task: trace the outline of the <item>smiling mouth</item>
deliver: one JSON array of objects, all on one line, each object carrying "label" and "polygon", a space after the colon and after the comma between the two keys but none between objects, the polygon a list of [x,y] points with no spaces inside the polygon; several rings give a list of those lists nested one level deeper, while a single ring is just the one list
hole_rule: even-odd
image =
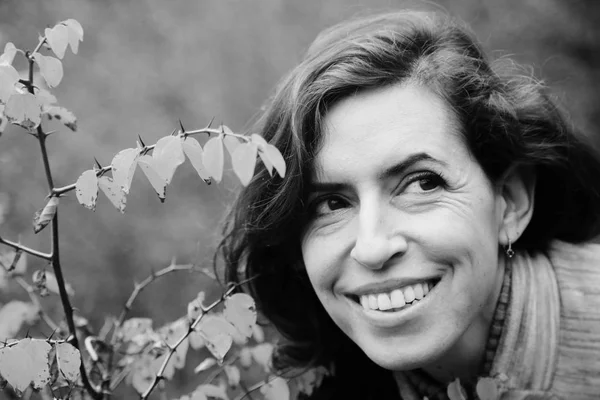
[{"label": "smiling mouth", "polygon": [[430,294],[430,293],[442,279],[440,278],[433,279],[396,289],[390,292],[369,294],[370,295],[347,295],[352,301],[359,304],[366,311],[393,312],[404,310],[418,303]]}]

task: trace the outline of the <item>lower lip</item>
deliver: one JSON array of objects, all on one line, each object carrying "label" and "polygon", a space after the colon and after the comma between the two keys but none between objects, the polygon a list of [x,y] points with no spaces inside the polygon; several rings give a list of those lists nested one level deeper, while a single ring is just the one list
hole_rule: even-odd
[{"label": "lower lip", "polygon": [[399,326],[416,317],[422,313],[425,307],[428,307],[432,301],[434,301],[438,294],[440,287],[445,281],[446,273],[424,298],[417,303],[406,308],[401,309],[397,311],[389,311],[367,310],[363,308],[361,304],[359,304],[351,299],[346,297],[346,300],[350,302],[354,308],[361,314],[361,317],[367,319],[370,324],[382,328],[391,328]]}]

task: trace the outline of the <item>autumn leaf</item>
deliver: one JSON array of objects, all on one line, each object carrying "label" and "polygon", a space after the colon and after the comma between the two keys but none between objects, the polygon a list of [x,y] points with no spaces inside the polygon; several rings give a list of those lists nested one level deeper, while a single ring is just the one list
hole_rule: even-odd
[{"label": "autumn leaf", "polygon": [[47,117],[51,120],[55,119],[61,122],[68,128],[75,133],[77,130],[77,119],[75,115],[70,111],[63,107],[55,106],[51,106],[49,107],[43,107],[43,114],[48,116]]},{"label": "autumn leaf", "polygon": [[229,400],[225,388],[210,384],[201,384],[195,389],[195,393],[199,392],[204,394],[207,397],[211,398],[215,398],[223,400]]},{"label": "autumn leaf", "polygon": [[229,386],[235,388],[239,385],[241,376],[240,371],[238,367],[234,365],[226,365],[224,368],[225,373],[227,377]]},{"label": "autumn leaf", "polygon": [[40,73],[46,82],[49,87],[53,88],[58,86],[62,80],[64,74],[63,69],[62,62],[56,58],[49,56],[45,56],[39,53],[34,53],[33,57],[39,68]]},{"label": "autumn leaf", "polygon": [[73,19],[69,19],[61,22],[68,28],[68,41],[72,51],[76,55],[78,52],[79,41],[83,41],[83,37],[84,33],[81,24],[77,20]]},{"label": "autumn leaf", "polygon": [[290,396],[290,391],[286,381],[280,377],[276,377],[272,379],[270,378],[268,382],[260,388],[260,392],[264,395],[264,400],[289,400]]},{"label": "autumn leaf", "polygon": [[139,157],[137,162],[144,174],[151,184],[158,196],[161,202],[164,202],[166,195],[166,189],[167,183],[166,179],[162,177],[160,173],[157,171],[157,167],[154,165],[154,161],[152,157],[147,155],[144,155]]},{"label": "autumn leaf", "polygon": [[48,28],[45,29],[45,36],[50,47],[59,59],[63,58],[67,47],[69,43],[69,31],[67,26],[59,23],[60,24],[55,25],[52,29]]},{"label": "autumn leaf", "polygon": [[210,315],[206,314],[198,325],[198,330],[204,338],[206,346],[220,364],[229,350],[233,342],[231,331],[234,327],[226,320],[222,317],[215,315]]},{"label": "autumn leaf", "polygon": [[175,171],[179,165],[181,165],[185,160],[185,156],[183,150],[181,136],[167,136],[158,140],[154,148],[152,155],[154,162],[154,166],[159,174],[164,178],[167,184],[170,184]]},{"label": "autumn leaf", "polygon": [[268,145],[265,139],[261,136],[257,134],[251,134],[251,141],[258,146],[258,152],[261,159],[267,170],[272,177],[273,174],[273,164],[266,153],[266,149]]},{"label": "autumn leaf", "polygon": [[252,353],[249,347],[242,347],[238,354],[240,362],[240,365],[245,368],[249,368],[251,366],[252,362]]},{"label": "autumn leaf", "polygon": [[16,251],[11,249],[4,252],[0,252],[0,277],[2,274],[6,274],[9,276],[20,276],[24,275],[27,269],[27,254],[20,251]]},{"label": "autumn leaf", "polygon": [[126,197],[125,193],[121,190],[120,186],[116,183],[110,178],[106,176],[103,176],[98,179],[98,186],[116,208],[123,214],[126,206]]},{"label": "autumn leaf", "polygon": [[116,154],[111,162],[113,180],[122,190],[125,194],[129,194],[129,192],[137,164],[138,159],[140,155],[140,148],[129,148],[124,150],[123,150]]},{"label": "autumn leaf", "polygon": [[80,204],[93,211],[95,210],[97,197],[98,197],[98,182],[97,173],[95,169],[85,171],[81,174],[76,183],[76,196]]},{"label": "autumn leaf", "polygon": [[285,175],[286,171],[286,166],[285,161],[283,157],[279,151],[274,145],[268,144],[265,150],[266,155],[282,179]]},{"label": "autumn leaf", "polygon": [[0,342],[12,338],[14,338],[24,324],[31,325],[37,321],[39,309],[32,303],[15,300],[13,300],[3,306],[0,310]]},{"label": "autumn leaf", "polygon": [[199,373],[207,370],[211,368],[217,364],[217,361],[213,358],[209,358],[204,359],[194,370],[194,373]]},{"label": "autumn leaf", "polygon": [[56,213],[59,202],[59,197],[51,197],[43,209],[36,211],[33,221],[33,225],[34,233],[39,233],[54,217]]},{"label": "autumn leaf", "polygon": [[2,55],[0,55],[0,65],[12,65],[14,58],[16,54],[17,50],[13,43],[11,42],[7,42],[5,46],[4,51]]},{"label": "autumn leaf", "polygon": [[29,93],[13,93],[7,101],[4,111],[4,113],[10,122],[21,126],[29,130],[37,128],[41,121],[41,107],[35,96]]},{"label": "autumn leaf", "polygon": [[457,378],[448,385],[447,390],[447,394],[450,400],[467,400],[467,396],[465,392],[463,387],[462,387],[458,378]]},{"label": "autumn leaf", "polygon": [[238,146],[232,156],[232,161],[233,169],[243,185],[247,186],[250,182],[254,174],[257,154],[257,146],[253,143],[243,143]]},{"label": "autumn leaf", "polygon": [[70,344],[68,343],[60,343],[56,345],[56,357],[59,370],[68,381],[72,382],[76,382],[80,374],[81,356],[79,350]]},{"label": "autumn leaf", "polygon": [[19,391],[24,391],[30,384],[36,389],[40,389],[50,382],[50,372],[49,368],[48,357],[51,347],[46,341],[27,338],[21,340],[13,347],[0,349],[0,375],[4,377],[12,387]]},{"label": "autumn leaf", "polygon": [[238,139],[234,136],[225,135],[223,139],[223,140],[225,147],[230,155],[231,157],[237,148],[241,143]]},{"label": "autumn leaf", "polygon": [[488,377],[484,377],[479,379],[476,386],[476,393],[480,400],[499,400],[499,391],[496,383],[494,379]]},{"label": "autumn leaf", "polygon": [[18,72],[15,68],[10,65],[6,65],[0,64],[0,104],[6,104],[9,99],[15,92],[15,84],[19,81],[20,77]]},{"label": "autumn leaf", "polygon": [[198,174],[204,181],[210,183],[210,175],[207,171],[204,166],[203,157],[204,159],[202,148],[196,139],[189,137],[182,140],[183,151]]},{"label": "autumn leaf", "polygon": [[271,369],[271,364],[270,364],[274,348],[273,344],[266,342],[257,345],[251,348],[250,347],[250,352],[254,360],[260,365],[264,368],[265,372],[269,372]]},{"label": "autumn leaf", "polygon": [[220,182],[222,179],[224,164],[223,138],[221,134],[220,136],[209,139],[204,146],[203,159],[205,168],[210,175],[215,181]]},{"label": "autumn leaf", "polygon": [[187,313],[188,321],[191,323],[197,319],[202,313],[203,303],[205,296],[204,292],[200,291],[197,296],[192,302],[188,303]]},{"label": "autumn leaf", "polygon": [[225,308],[223,314],[226,319],[239,331],[248,339],[253,334],[253,327],[256,323],[257,314],[255,304],[252,297],[243,293],[237,293],[227,298],[225,302]]}]

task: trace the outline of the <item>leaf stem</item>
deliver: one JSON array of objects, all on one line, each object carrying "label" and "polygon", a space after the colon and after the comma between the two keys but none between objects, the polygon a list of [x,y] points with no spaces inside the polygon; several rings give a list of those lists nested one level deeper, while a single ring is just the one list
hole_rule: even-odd
[{"label": "leaf stem", "polygon": [[20,250],[24,252],[42,259],[49,261],[52,259],[52,254],[46,253],[41,252],[22,245],[18,243],[7,240],[0,237],[0,243],[13,248],[16,250]]}]

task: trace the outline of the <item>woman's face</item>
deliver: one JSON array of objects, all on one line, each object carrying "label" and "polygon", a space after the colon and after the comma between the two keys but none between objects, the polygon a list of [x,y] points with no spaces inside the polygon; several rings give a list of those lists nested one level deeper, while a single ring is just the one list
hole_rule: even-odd
[{"label": "woman's face", "polygon": [[302,251],[306,270],[317,295],[332,319],[374,362],[390,370],[407,370],[434,363],[456,350],[456,346],[473,346],[474,330],[480,329],[493,312],[503,275],[498,248],[504,202],[463,142],[457,122],[444,102],[426,88],[414,85],[396,85],[357,94],[337,103],[326,115],[323,145],[316,157],[309,198],[311,214],[302,238]]}]

